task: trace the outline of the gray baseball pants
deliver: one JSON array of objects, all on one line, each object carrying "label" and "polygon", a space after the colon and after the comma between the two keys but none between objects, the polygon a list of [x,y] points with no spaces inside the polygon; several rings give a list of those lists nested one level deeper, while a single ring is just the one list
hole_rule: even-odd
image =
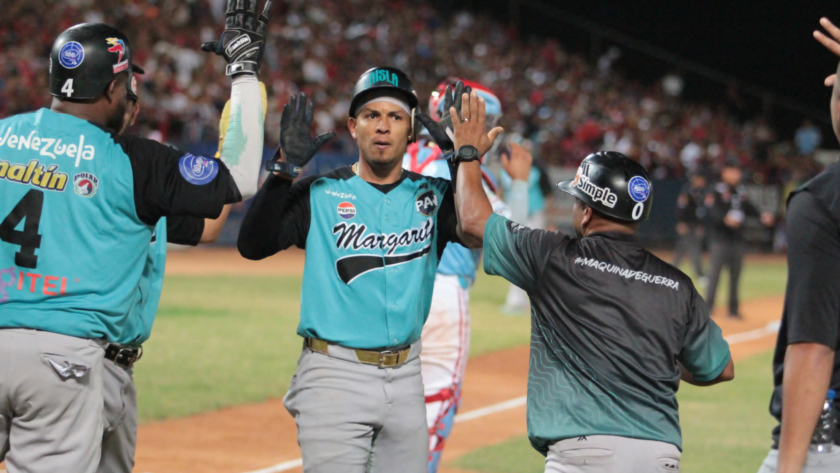
[{"label": "gray baseball pants", "polygon": [[551,445],[546,459],[545,473],[680,473],[681,452],[676,446],[668,443],[614,436],[593,435],[561,440]]},{"label": "gray baseball pants", "polygon": [[[832,453],[820,454],[808,453],[805,464],[800,473],[834,473],[840,471],[840,446],[834,446]],[[757,473],[774,473],[777,471],[778,459],[778,450],[771,449]]]},{"label": "gray baseball pants", "polygon": [[103,427],[103,407],[102,378],[104,350],[100,342],[41,331],[25,329],[0,329],[0,460],[5,459],[8,473],[94,473],[99,462]]},{"label": "gray baseball pants", "polygon": [[138,424],[136,391],[134,383],[132,370],[119,366],[112,361],[105,359],[104,364],[103,383],[104,405],[104,434],[102,438],[102,451],[97,473],[131,473],[134,465]]},{"label": "gray baseball pants", "polygon": [[329,356],[304,348],[283,404],[296,420],[305,473],[426,473],[429,441],[419,356],[420,342],[412,346],[407,363],[395,368],[383,368],[359,363],[353,350],[333,345],[329,346]]}]

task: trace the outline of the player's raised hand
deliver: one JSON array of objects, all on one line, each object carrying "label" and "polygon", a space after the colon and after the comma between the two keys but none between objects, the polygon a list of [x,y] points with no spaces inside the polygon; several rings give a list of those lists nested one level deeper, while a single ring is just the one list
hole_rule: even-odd
[{"label": "player's raised hand", "polygon": [[455,86],[454,94],[451,87],[447,86],[445,91],[443,113],[438,122],[426,115],[421,113],[417,116],[421,123],[429,132],[433,140],[438,146],[444,154],[451,154],[454,150],[454,131],[450,108],[454,108],[459,114],[462,109],[462,98],[464,93],[470,94],[472,88],[468,86],[465,87],[463,81],[458,81]]},{"label": "player's raised hand", "polygon": [[201,49],[207,52],[212,52],[223,57],[227,62],[226,74],[234,78],[243,75],[258,75],[266,40],[266,32],[272,0],[267,0],[261,14],[257,13],[259,0],[228,0],[226,12],[225,29],[219,41],[213,41],[202,44]]},{"label": "player's raised hand", "polygon": [[511,178],[513,180],[527,181],[529,177],[533,162],[533,155],[524,147],[515,143],[510,143],[509,148],[501,153],[501,163],[503,168]]},{"label": "player's raised hand", "polygon": [[[840,57],[840,28],[834,25],[831,21],[824,17],[820,19],[820,24],[826,31],[828,35],[816,29],[813,33],[814,38],[829,50],[837,56]],[[836,79],[836,74],[832,74],[824,80],[824,84],[829,87],[833,86]]]},{"label": "player's raised hand", "polygon": [[478,151],[478,155],[482,156],[490,150],[497,137],[504,131],[502,127],[497,127],[487,132],[486,125],[486,104],[484,99],[479,97],[477,92],[473,91],[469,94],[464,93],[462,99],[463,103],[460,118],[454,106],[449,110],[453,118],[454,134],[454,146],[456,150],[462,146],[469,145],[474,146]]},{"label": "player's raised hand", "polygon": [[296,177],[322,146],[337,134],[333,131],[324,133],[312,139],[311,130],[314,111],[312,102],[308,100],[306,94],[302,93],[298,95],[293,95],[285,106],[281,115],[280,128],[280,145],[272,160],[267,163],[266,170],[287,175],[291,177]]}]

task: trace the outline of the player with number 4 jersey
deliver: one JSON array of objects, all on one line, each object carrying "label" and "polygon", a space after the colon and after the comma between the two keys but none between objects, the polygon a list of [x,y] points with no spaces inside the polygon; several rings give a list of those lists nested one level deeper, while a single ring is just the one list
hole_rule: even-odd
[{"label": "player with number 4 jersey", "polygon": [[[226,143],[237,142],[222,150],[222,161],[194,155],[139,137],[118,135],[126,126],[128,102],[137,99],[136,76],[143,70],[132,64],[133,52],[129,39],[118,29],[100,23],[73,26],[58,37],[51,51],[50,90],[54,97],[51,108],[0,120],[0,263],[6,290],[0,299],[0,435],[0,460],[5,459],[9,472],[95,471],[100,460],[103,426],[103,361],[109,344],[132,338],[127,330],[143,330],[143,324],[128,320],[156,225],[162,216],[219,217],[223,206],[255,193],[262,150],[263,127],[259,85],[252,65],[228,69],[232,78],[232,107],[240,111],[230,125]],[[236,48],[229,48],[228,62],[251,61],[255,55],[237,56]],[[262,47],[263,17],[249,45]],[[247,4],[248,12],[236,12],[257,18]]]}]

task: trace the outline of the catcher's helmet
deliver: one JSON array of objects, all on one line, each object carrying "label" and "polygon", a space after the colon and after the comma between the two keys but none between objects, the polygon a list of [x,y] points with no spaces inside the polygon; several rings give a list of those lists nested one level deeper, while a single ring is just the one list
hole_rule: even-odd
[{"label": "catcher's helmet", "polygon": [[137,100],[135,73],[144,74],[143,70],[132,63],[133,54],[128,37],[117,28],[104,24],[85,23],[74,26],[68,29],[57,38],[52,47],[50,59],[50,91],[52,95],[67,100],[90,100],[99,98],[118,74],[124,71],[128,72],[127,88],[129,97]]},{"label": "catcher's helmet", "polygon": [[652,204],[652,184],[644,168],[637,162],[618,152],[602,151],[588,155],[582,162],[573,181],[564,181],[557,184],[558,189],[572,195],[597,212],[617,220],[628,222],[641,222],[648,218]]},{"label": "catcher's helmet", "polygon": [[488,129],[494,128],[498,123],[503,114],[501,101],[495,93],[483,84],[456,77],[449,77],[440,83],[432,93],[429,102],[429,116],[437,121],[443,113],[446,86],[450,86],[453,90],[458,81],[463,82],[465,86],[471,87],[473,91],[477,92],[478,96],[485,99],[486,109],[486,122]]}]

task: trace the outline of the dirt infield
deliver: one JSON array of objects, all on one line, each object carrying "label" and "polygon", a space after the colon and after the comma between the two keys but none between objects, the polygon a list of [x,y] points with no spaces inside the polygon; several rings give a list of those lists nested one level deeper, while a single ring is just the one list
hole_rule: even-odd
[{"label": "dirt infield", "polygon": [[303,273],[305,259],[303,250],[291,249],[260,261],[250,261],[241,257],[235,249],[221,248],[205,248],[183,250],[180,247],[167,253],[166,275],[299,275]]},{"label": "dirt infield", "polygon": [[[293,463],[300,455],[296,441],[294,421],[285,410],[279,398],[264,403],[234,407],[181,419],[143,424],[139,432],[136,471],[140,473],[226,473],[300,471]],[[468,366],[464,389],[464,402],[460,412],[466,413],[525,396],[528,367],[528,346],[489,354],[471,360]],[[203,250],[171,254],[166,274],[300,274],[303,263],[303,251],[258,262],[248,262],[225,250]],[[444,454],[444,466],[455,458],[471,450],[501,442],[526,432],[524,404],[460,423],[454,430]],[[725,335],[757,332],[755,338],[732,345],[732,352],[736,360],[771,348],[776,340],[772,331],[760,332],[781,316],[782,296],[746,302],[743,306],[744,321],[734,321],[723,318],[723,312],[715,316]],[[455,469],[442,468],[445,473],[457,473]],[[287,462],[287,467],[270,468]]]}]

